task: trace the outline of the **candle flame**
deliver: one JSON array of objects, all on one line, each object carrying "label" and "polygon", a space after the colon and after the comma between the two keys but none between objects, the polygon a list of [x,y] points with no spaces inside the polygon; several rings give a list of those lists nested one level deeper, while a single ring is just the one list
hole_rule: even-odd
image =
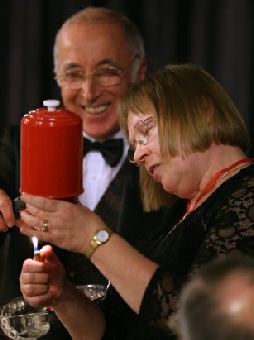
[{"label": "candle flame", "polygon": [[38,238],[36,237],[32,237],[32,241],[34,246],[34,251],[37,251],[38,249]]}]

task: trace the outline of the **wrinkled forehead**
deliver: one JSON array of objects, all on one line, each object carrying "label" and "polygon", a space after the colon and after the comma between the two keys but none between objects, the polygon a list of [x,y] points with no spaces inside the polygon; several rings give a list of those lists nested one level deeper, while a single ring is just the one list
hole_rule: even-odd
[{"label": "wrinkled forehead", "polygon": [[[142,69],[141,72],[137,54],[132,53],[132,49],[127,42],[121,26],[119,26],[120,32],[115,29],[116,24],[107,24],[83,24],[83,32],[82,30],[73,35],[73,30],[69,29],[65,35],[63,33],[62,44],[59,43],[58,53],[58,57],[55,64],[55,71],[58,76],[62,76],[65,72],[73,70],[80,71],[86,74],[92,73],[98,75],[94,71],[103,69],[103,75],[105,78],[99,77],[103,82],[109,77],[117,76],[116,84],[110,85],[110,92],[108,86],[106,91],[101,92],[105,98],[105,94],[109,95],[112,94],[114,98],[118,97],[128,90],[142,75]],[[115,70],[110,69],[108,68],[114,68]]]},{"label": "wrinkled forehead", "polygon": [[94,22],[90,23],[77,23],[69,25],[61,31],[58,48],[64,49],[75,48],[76,45],[85,56],[86,52],[92,54],[94,59],[98,53],[101,58],[124,58],[128,59],[133,54],[135,54],[122,26],[114,22]]}]

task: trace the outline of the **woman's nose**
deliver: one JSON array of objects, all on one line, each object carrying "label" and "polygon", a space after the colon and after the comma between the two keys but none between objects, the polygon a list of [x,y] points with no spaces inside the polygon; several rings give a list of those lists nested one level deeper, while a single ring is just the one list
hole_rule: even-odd
[{"label": "woman's nose", "polygon": [[137,143],[136,146],[134,153],[134,162],[138,164],[144,163],[146,155],[148,154],[146,147],[146,145],[142,143]]}]

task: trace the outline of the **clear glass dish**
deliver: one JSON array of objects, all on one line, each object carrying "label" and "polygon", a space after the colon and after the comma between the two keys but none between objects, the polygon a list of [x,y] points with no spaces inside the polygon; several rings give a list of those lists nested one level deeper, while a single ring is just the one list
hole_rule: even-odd
[{"label": "clear glass dish", "polygon": [[3,331],[5,335],[12,339],[22,339],[33,340],[37,339],[41,336],[46,334],[50,328],[49,319],[49,310],[45,308],[36,309],[31,306],[21,297],[19,297],[8,302],[0,306],[0,324]]},{"label": "clear glass dish", "polygon": [[[47,334],[50,329],[50,325],[59,322],[58,318],[51,307],[46,307],[37,309],[29,305],[22,297],[18,297],[0,305],[0,325],[5,335],[12,339],[18,339],[35,340],[42,336]],[[77,286],[86,296],[92,300],[97,300],[105,298],[108,286],[91,284],[89,285],[81,285]]]}]

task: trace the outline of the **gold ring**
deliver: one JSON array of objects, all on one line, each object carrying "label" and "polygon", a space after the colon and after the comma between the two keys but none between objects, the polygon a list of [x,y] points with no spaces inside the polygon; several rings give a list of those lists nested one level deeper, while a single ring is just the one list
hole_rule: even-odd
[{"label": "gold ring", "polygon": [[48,220],[43,220],[43,221],[42,225],[41,230],[47,232],[48,230]]}]

